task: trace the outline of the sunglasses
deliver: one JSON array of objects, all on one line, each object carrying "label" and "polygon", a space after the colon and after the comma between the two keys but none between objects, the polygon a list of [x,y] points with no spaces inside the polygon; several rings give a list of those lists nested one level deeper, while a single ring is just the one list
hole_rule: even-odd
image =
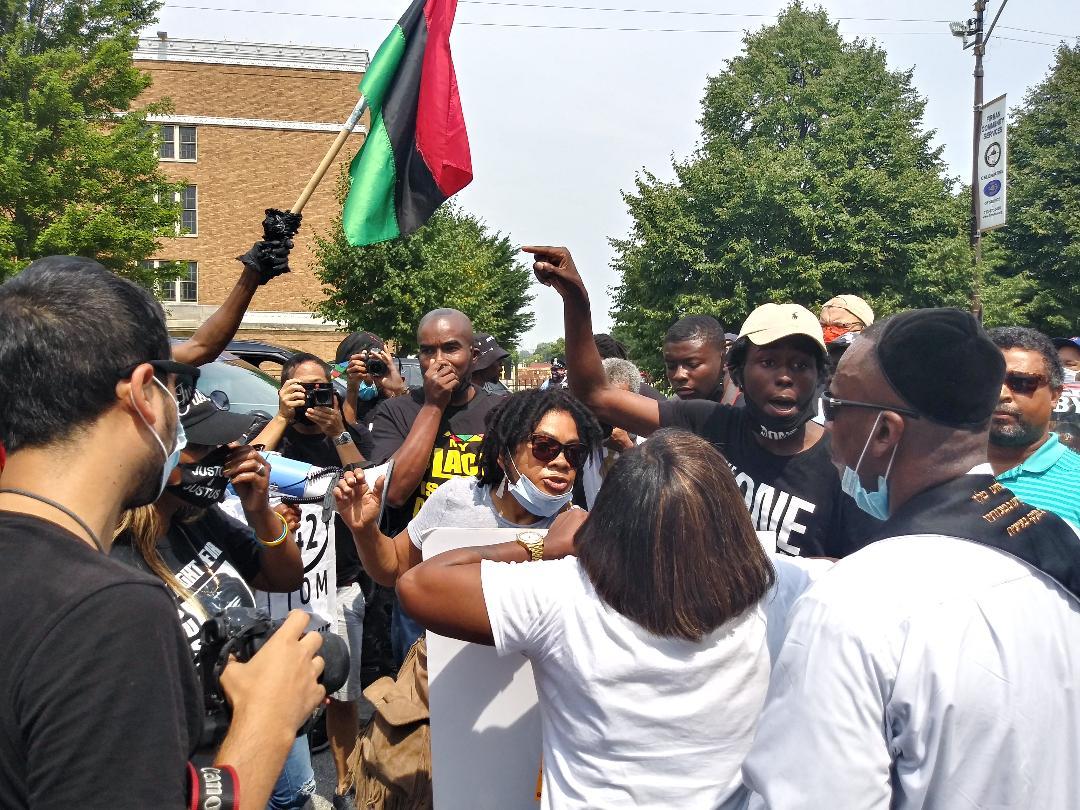
[{"label": "sunglasses", "polygon": [[919,414],[912,409],[899,406],[869,403],[835,398],[830,391],[825,391],[821,397],[823,415],[826,421],[834,421],[839,409],[845,407],[853,407],[884,411],[890,411],[916,419],[920,418]]},{"label": "sunglasses", "polygon": [[548,464],[562,454],[571,467],[578,470],[582,468],[589,455],[588,447],[582,443],[572,443],[564,444],[548,436],[540,434],[531,434],[528,440],[532,454],[537,461]]},{"label": "sunglasses", "polygon": [[1004,384],[1008,389],[1014,393],[1029,396],[1033,395],[1040,387],[1049,384],[1049,378],[1041,374],[1028,374],[1017,372],[1009,372],[1005,375]]},{"label": "sunglasses", "polygon": [[[190,405],[196,389],[196,382],[200,375],[200,371],[197,367],[169,360],[146,361],[154,370],[157,375],[165,376],[169,374],[175,375],[175,393],[179,407],[183,409]],[[119,372],[119,379],[126,379],[143,363],[139,362],[131,365]],[[229,402],[226,397],[226,409]]]}]

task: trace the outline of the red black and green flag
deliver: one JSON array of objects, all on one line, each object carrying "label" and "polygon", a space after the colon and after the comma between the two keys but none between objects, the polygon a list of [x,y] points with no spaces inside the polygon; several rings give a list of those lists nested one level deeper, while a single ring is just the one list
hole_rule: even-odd
[{"label": "red black and green flag", "polygon": [[369,134],[350,166],[351,185],[343,209],[343,227],[352,245],[365,245],[407,235],[424,224],[441,203],[472,181],[471,155],[448,41],[458,0],[415,0],[377,51],[359,87],[367,100],[371,121]]}]

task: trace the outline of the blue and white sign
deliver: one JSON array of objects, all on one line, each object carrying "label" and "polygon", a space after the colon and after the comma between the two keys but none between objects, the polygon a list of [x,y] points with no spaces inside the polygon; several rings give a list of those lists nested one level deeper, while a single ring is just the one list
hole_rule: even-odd
[{"label": "blue and white sign", "polygon": [[1003,95],[983,105],[978,156],[978,207],[980,231],[992,230],[1006,224],[1006,153],[1007,119],[1006,96]]}]

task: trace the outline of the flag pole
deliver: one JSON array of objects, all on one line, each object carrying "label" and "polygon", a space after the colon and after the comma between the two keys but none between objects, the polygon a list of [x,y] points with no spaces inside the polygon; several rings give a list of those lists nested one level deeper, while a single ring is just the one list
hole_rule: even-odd
[{"label": "flag pole", "polygon": [[356,126],[367,107],[367,99],[361,95],[353,110],[334,141],[297,200],[289,211],[295,214],[300,213],[327,172],[350,134]]}]

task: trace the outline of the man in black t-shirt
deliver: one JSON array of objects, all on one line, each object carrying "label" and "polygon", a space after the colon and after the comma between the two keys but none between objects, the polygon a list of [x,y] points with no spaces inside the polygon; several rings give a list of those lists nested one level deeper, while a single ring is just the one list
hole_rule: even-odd
[{"label": "man in black t-shirt", "polygon": [[757,529],[776,533],[778,551],[793,555],[843,557],[867,542],[878,526],[841,491],[839,474],[830,459],[829,438],[822,427],[810,422],[817,405],[817,391],[825,366],[825,346],[817,319],[805,308],[795,305],[765,304],[748,317],[728,357],[732,377],[744,394],[745,406],[739,409],[706,400],[656,402],[608,384],[592,336],[588,293],[566,248],[538,247],[523,249],[535,255],[534,271],[541,282],[555,288],[564,299],[566,344],[571,384],[575,394],[593,409],[600,420],[646,436],[661,427],[682,427],[707,439],[719,448],[731,465]]},{"label": "man in black t-shirt", "polygon": [[[147,292],[85,257],[46,257],[0,286],[0,380],[0,440],[9,455],[0,476],[0,556],[12,563],[0,569],[0,636],[5,640],[0,679],[0,808],[93,807],[178,810],[187,806],[187,760],[201,733],[203,709],[200,690],[172,599],[160,582],[107,557],[120,510],[155,502],[182,449],[178,407],[190,394],[198,370],[172,361],[162,308]],[[298,611],[247,664],[230,663],[220,681],[235,710],[233,725],[215,758],[226,780],[233,774],[250,805],[263,807],[291,744],[290,737],[326,694],[316,680],[323,664],[313,656],[322,640],[317,636],[300,639],[308,619]]]},{"label": "man in black t-shirt", "polygon": [[[424,376],[424,386],[404,396],[385,401],[373,414],[372,431],[374,461],[381,463],[393,456],[395,462],[390,488],[383,498],[393,509],[389,517],[388,536],[396,535],[416,514],[427,498],[443,483],[453,477],[476,475],[477,456],[486,428],[486,416],[502,399],[487,393],[472,383],[471,374],[476,353],[472,323],[464,313],[450,309],[439,309],[426,314],[418,326],[419,363]],[[394,648],[399,660],[423,630],[395,608],[394,623]]]},{"label": "man in black t-shirt", "polygon": [[707,315],[690,315],[679,319],[665,334],[662,353],[668,381],[678,400],[701,400],[720,402],[724,393],[725,367],[725,335],[723,327],[715,318]]}]

